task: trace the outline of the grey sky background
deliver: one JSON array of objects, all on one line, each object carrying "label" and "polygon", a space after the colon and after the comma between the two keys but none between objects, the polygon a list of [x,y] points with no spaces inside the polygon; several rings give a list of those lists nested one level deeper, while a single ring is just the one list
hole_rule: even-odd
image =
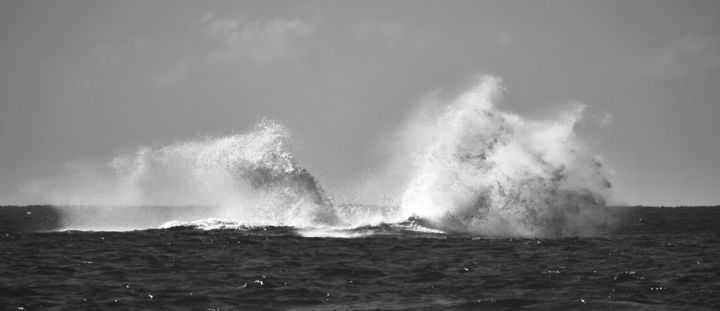
[{"label": "grey sky background", "polygon": [[451,93],[463,88],[475,74],[489,73],[502,78],[507,89],[501,107],[529,118],[547,118],[575,101],[588,104],[587,118],[578,131],[616,174],[610,177],[620,198],[627,204],[671,205],[720,204],[720,3],[716,1],[255,1],[4,1],[0,1],[0,204],[30,204],[38,200],[22,191],[29,181],[65,174],[68,163],[110,160],[115,154],[135,151],[140,145],[168,143],[208,135],[219,135],[245,131],[261,116],[276,119],[289,126],[302,147],[298,157],[330,191],[378,164],[378,145],[405,119],[421,97],[436,89]]}]

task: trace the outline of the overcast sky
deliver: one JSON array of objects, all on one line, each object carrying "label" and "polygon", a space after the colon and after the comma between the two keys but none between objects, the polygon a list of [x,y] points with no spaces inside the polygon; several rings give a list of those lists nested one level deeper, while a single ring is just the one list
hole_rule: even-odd
[{"label": "overcast sky", "polygon": [[405,119],[418,100],[433,90],[458,91],[480,72],[502,77],[506,88],[502,108],[529,118],[548,118],[575,101],[588,105],[587,118],[578,131],[615,173],[609,178],[626,204],[720,204],[720,1],[325,1],[71,1],[4,0],[0,2],[0,204],[35,203],[22,189],[31,180],[64,174],[68,163],[83,161],[108,161],[116,154],[135,151],[141,145],[169,143],[204,136],[246,131],[260,116],[277,119],[292,129],[302,148],[298,156],[328,189],[376,164],[378,144]]}]

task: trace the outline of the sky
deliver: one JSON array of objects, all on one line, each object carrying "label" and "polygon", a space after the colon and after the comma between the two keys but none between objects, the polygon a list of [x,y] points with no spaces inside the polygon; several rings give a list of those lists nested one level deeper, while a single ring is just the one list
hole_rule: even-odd
[{"label": "sky", "polygon": [[0,0],[0,204],[42,203],[24,189],[35,180],[65,174],[69,165],[85,161],[107,161],[120,153],[132,152],[142,145],[163,144],[210,135],[222,135],[245,131],[262,116],[287,124],[301,148],[298,157],[328,190],[377,165],[380,145],[425,95],[438,90],[450,93],[463,89],[477,74],[491,74],[502,79],[505,90],[501,108],[531,119],[545,119],[577,101],[587,105],[586,119],[577,131],[613,172],[609,177],[622,204],[669,205],[720,205],[720,56],[720,1],[711,1],[190,1]]}]

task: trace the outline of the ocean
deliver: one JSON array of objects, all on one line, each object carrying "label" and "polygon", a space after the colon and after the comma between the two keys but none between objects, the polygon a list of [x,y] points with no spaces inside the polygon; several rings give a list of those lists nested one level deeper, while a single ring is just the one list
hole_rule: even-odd
[{"label": "ocean", "polygon": [[[622,207],[612,208],[620,221],[613,229],[601,235],[580,237],[509,237],[447,232],[437,229],[419,219],[342,229],[303,228],[284,226],[234,226],[218,221],[170,223],[160,228],[124,231],[65,230],[61,222],[63,206],[0,206],[0,304],[3,310],[146,310],[482,310],[720,310],[720,207],[680,207],[676,208]],[[189,207],[143,207],[161,215],[169,209],[181,210]]]},{"label": "ocean", "polygon": [[23,190],[36,202],[51,202],[55,206],[3,207],[0,213],[0,305],[9,310],[61,309],[191,309],[214,310],[301,309],[415,310],[420,309],[559,310],[720,309],[718,274],[720,207],[647,208],[643,207],[612,207],[621,202],[610,181],[614,173],[575,131],[585,108],[579,104],[547,120],[530,120],[495,106],[503,88],[499,78],[482,75],[476,84],[453,99],[436,98],[437,104],[423,105],[397,130],[387,134],[386,153],[362,173],[339,177],[316,175],[298,158],[292,131],[279,121],[261,118],[249,131],[139,147],[135,152],[122,152],[103,164],[79,161],[68,166],[68,174],[25,183]]}]

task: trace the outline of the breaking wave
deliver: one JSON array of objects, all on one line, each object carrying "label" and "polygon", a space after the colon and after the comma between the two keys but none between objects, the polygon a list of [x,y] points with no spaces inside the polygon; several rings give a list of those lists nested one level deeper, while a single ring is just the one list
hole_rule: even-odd
[{"label": "breaking wave", "polygon": [[[402,127],[401,143],[394,156],[403,158],[411,173],[402,193],[395,198],[396,204],[372,205],[335,203],[312,174],[298,162],[291,150],[289,130],[277,121],[262,119],[249,132],[221,137],[191,140],[163,146],[143,147],[133,153],[117,156],[108,164],[109,174],[89,173],[79,174],[69,186],[36,186],[37,194],[51,194],[50,202],[75,205],[118,205],[104,218],[100,212],[91,217],[80,215],[84,209],[67,209],[63,218],[65,229],[108,228],[123,206],[167,205],[204,206],[203,214],[193,219],[178,219],[171,213],[146,226],[164,227],[191,226],[203,229],[233,229],[258,226],[287,226],[320,232],[354,236],[364,234],[350,229],[389,224],[399,226],[408,221],[422,220],[421,230],[468,233],[491,236],[562,236],[599,234],[614,222],[604,205],[612,187],[605,177],[601,163],[574,135],[574,126],[582,118],[583,106],[579,105],[552,120],[532,121],[497,108],[495,102],[502,89],[500,81],[492,76],[482,76],[475,86],[449,101],[435,100],[425,106]],[[131,223],[126,229],[135,229]]]},{"label": "breaking wave", "polygon": [[[216,138],[209,138],[180,142],[164,146],[141,148],[134,153],[117,156],[108,164],[111,174],[85,173],[77,175],[94,177],[73,181],[71,186],[57,186],[49,191],[39,191],[53,195],[50,199],[52,203],[68,204],[67,199],[72,197],[72,205],[114,205],[114,209],[104,209],[88,220],[83,209],[68,209],[64,222],[68,228],[90,229],[117,228],[111,224],[117,216],[117,210],[128,209],[129,214],[138,210],[127,206],[205,206],[206,217],[215,217],[233,220],[248,225],[263,225],[272,224],[298,226],[331,225],[339,221],[332,203],[314,176],[301,166],[291,152],[288,140],[290,136],[288,129],[276,121],[262,119],[249,132]],[[126,229],[136,229],[130,224]]]},{"label": "breaking wave", "polygon": [[530,121],[497,108],[495,103],[502,88],[499,79],[484,75],[475,86],[443,106],[432,106],[423,110],[410,123],[408,133],[416,143],[413,178],[402,197],[402,210],[404,215],[414,215],[428,219],[436,225],[450,230],[490,235],[547,236],[589,235],[599,233],[614,221],[605,206],[611,185],[604,176],[601,163],[574,135],[574,125],[581,119],[584,106],[578,105],[553,120],[543,121]]},{"label": "breaking wave", "polygon": [[160,226],[161,229],[179,229],[186,228],[200,230],[236,230],[251,234],[266,236],[278,236],[297,235],[306,237],[352,238],[383,235],[402,235],[431,236],[444,235],[448,233],[433,227],[421,219],[412,217],[407,220],[395,223],[382,223],[375,225],[368,225],[356,227],[329,227],[325,226],[317,227],[304,227],[300,228],[284,226],[247,226],[237,222],[224,219],[211,218],[185,222],[179,221],[170,221]]}]

